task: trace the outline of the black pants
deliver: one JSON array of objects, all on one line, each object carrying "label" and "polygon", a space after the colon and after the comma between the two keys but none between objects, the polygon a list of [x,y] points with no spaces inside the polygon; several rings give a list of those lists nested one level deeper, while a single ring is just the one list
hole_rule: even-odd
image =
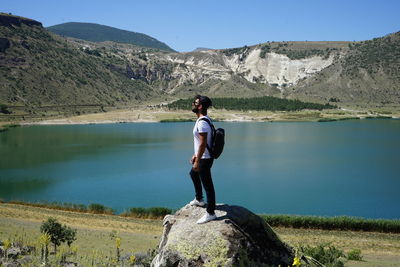
[{"label": "black pants", "polygon": [[190,173],[195,189],[196,199],[199,200],[203,199],[202,184],[206,192],[207,200],[207,212],[210,214],[214,214],[215,208],[215,193],[211,173],[211,168],[213,164],[214,159],[201,159],[199,163],[199,170],[198,172],[191,169]]}]

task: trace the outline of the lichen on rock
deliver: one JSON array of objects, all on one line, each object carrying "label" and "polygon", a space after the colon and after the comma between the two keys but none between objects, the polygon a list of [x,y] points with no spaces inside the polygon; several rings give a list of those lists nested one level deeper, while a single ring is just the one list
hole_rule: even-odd
[{"label": "lichen on rock", "polygon": [[190,240],[178,240],[170,246],[170,249],[174,249],[181,255],[185,258],[189,260],[196,260],[202,258],[202,254],[207,256],[210,260],[203,263],[205,267],[210,266],[226,266],[228,263],[228,242],[220,236],[215,235],[215,233],[209,232],[211,233],[202,240],[204,241],[208,240],[209,242],[196,243]]}]

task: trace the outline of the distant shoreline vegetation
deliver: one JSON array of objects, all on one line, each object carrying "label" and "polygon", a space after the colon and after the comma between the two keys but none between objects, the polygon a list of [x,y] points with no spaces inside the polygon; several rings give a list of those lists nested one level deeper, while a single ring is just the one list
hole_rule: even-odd
[{"label": "distant shoreline vegetation", "polygon": [[342,216],[334,217],[307,216],[297,215],[270,215],[262,214],[261,217],[264,218],[269,225],[275,227],[279,227],[309,229],[334,230],[351,231],[379,232],[388,233],[400,233],[400,220],[396,219],[368,219],[357,217]]},{"label": "distant shoreline vegetation", "polygon": [[[382,232],[383,233],[400,233],[400,219],[368,219],[357,217],[350,217],[346,216],[332,217],[309,216],[295,215],[281,215],[259,214],[270,226],[275,227],[310,229],[349,231]],[[177,210],[163,207],[154,207],[146,208],[136,207],[130,208],[126,211],[120,214],[116,214],[114,210],[101,204],[92,203],[88,205],[68,203],[48,202],[36,203],[32,203],[20,201],[0,201],[0,203],[13,204],[35,207],[76,212],[98,214],[104,214],[114,216],[121,216],[142,219],[163,219],[165,215],[172,214]]]},{"label": "distant shoreline vegetation", "polygon": [[42,208],[74,212],[85,213],[100,214],[111,215],[115,215],[127,217],[131,217],[145,219],[163,219],[164,215],[171,214],[176,211],[171,209],[162,207],[152,207],[148,208],[134,207],[120,214],[116,214],[115,210],[98,203],[93,203],[88,205],[80,204],[69,203],[49,202],[42,202],[32,203],[21,201],[0,201],[0,203],[4,203],[22,205],[26,206]]},{"label": "distant shoreline vegetation", "polygon": [[[275,111],[296,111],[308,109],[312,110],[335,109],[338,107],[329,103],[325,104],[312,103],[308,102],[303,102],[299,100],[282,99],[280,98],[269,96],[263,96],[265,97],[241,98],[212,98],[213,103],[213,107],[217,109],[236,110],[248,111],[251,110],[262,111],[260,110]],[[191,105],[193,98],[188,98],[186,99],[180,99],[171,103],[167,105],[168,108],[173,109],[188,109]]]}]

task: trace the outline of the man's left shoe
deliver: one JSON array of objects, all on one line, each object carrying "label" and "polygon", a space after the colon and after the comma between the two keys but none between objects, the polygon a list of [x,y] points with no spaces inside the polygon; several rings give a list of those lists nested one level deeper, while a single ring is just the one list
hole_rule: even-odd
[{"label": "man's left shoe", "polygon": [[201,218],[197,221],[197,224],[203,224],[216,219],[218,217],[214,214],[209,214],[207,211],[206,214]]},{"label": "man's left shoe", "polygon": [[196,206],[203,207],[207,204],[202,200],[204,199],[198,200],[196,198],[193,200],[189,202],[191,203],[188,203],[192,206]]}]

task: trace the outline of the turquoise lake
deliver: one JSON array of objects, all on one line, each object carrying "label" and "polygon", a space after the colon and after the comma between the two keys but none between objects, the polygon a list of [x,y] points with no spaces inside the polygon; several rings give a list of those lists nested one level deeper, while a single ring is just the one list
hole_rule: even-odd
[{"label": "turquoise lake", "polygon": [[[243,206],[256,213],[337,216],[344,215],[371,218],[400,218],[400,120],[353,120],[322,123],[309,122],[271,123],[239,123],[217,122],[216,126],[226,129],[226,145],[223,155],[214,162],[213,173],[217,202]],[[194,198],[194,189],[188,174],[190,169],[189,159],[193,153],[192,123],[131,123],[121,124],[42,126],[31,126],[14,128],[0,134],[0,198],[4,200],[63,202],[84,204],[99,203],[114,209],[119,213],[131,207],[147,207],[160,206],[172,208],[180,208]]]}]

